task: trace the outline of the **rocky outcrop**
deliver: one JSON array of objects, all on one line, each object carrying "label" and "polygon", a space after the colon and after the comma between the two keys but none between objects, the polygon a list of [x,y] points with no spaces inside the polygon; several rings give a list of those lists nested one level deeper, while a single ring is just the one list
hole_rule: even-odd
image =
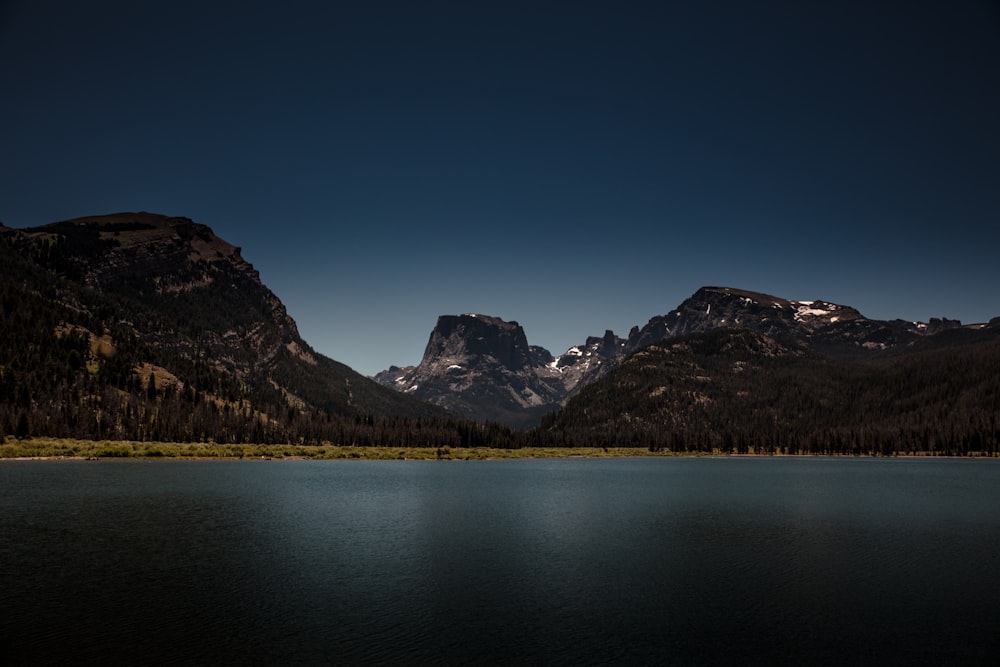
[{"label": "rocky outcrop", "polygon": [[531,367],[531,353],[522,327],[516,322],[505,322],[498,318],[481,315],[440,316],[424,352],[424,364],[459,363],[487,359],[491,359],[505,369],[514,373]]},{"label": "rocky outcrop", "polygon": [[626,352],[626,341],[618,337],[610,330],[606,330],[604,337],[588,337],[584,344],[572,347],[563,354],[553,359],[546,367],[558,373],[559,379],[566,392],[563,402],[585,386],[607,373],[624,359]]}]

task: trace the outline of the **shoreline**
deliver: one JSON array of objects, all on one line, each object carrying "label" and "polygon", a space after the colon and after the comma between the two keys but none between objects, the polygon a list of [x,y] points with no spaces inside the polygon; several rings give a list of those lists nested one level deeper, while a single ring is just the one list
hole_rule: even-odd
[{"label": "shoreline", "polygon": [[436,447],[363,446],[324,445],[264,445],[260,444],[230,445],[211,443],[179,443],[124,441],[93,441],[51,438],[0,441],[0,461],[10,461],[197,460],[400,460],[502,460],[525,459],[666,457],[731,459],[762,458],[955,459],[995,459],[1000,457],[982,453],[966,455],[940,454],[933,452],[912,452],[888,456],[865,454],[795,453],[748,453],[651,451],[647,448],[593,447],[589,448],[530,447],[521,449]]}]

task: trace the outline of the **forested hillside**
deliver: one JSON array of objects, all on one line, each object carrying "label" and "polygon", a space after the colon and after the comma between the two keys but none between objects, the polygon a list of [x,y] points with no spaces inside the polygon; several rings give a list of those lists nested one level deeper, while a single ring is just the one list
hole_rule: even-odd
[{"label": "forested hillside", "polygon": [[955,454],[998,453],[1000,442],[1000,328],[993,326],[974,331],[955,329],[917,342],[907,350],[863,362],[824,358],[798,342],[782,343],[762,334],[730,329],[663,341],[637,351],[608,376],[586,388],[559,413],[546,419],[537,437],[550,443],[568,446],[637,446],[671,450],[773,453],[883,454],[921,452]]},{"label": "forested hillside", "polygon": [[343,365],[315,353],[301,338],[283,307],[234,248],[191,221],[147,214],[127,214],[62,223],[32,230],[0,229],[0,323],[6,340],[0,348],[0,435],[180,441],[252,442],[331,442],[349,444],[478,444],[503,437],[504,430],[470,424],[435,407],[384,388]]}]

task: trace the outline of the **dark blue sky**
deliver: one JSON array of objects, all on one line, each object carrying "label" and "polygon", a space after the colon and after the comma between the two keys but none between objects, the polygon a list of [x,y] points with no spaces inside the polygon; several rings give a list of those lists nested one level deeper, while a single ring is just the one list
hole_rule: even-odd
[{"label": "dark blue sky", "polygon": [[365,373],[418,361],[438,314],[480,312],[520,321],[531,341],[557,353],[611,327],[619,334],[671,309],[702,285],[730,285],[796,299],[824,299],[857,307],[868,317],[922,320],[941,315],[974,323],[1000,314],[1000,7],[996,1],[536,3],[418,2],[50,2],[0,2],[0,222],[20,228],[84,215],[139,210],[192,217],[242,249],[318,350]]}]

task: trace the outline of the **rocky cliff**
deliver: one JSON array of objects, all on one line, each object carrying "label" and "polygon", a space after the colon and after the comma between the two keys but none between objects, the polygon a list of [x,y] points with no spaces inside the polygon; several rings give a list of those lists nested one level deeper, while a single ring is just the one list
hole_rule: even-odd
[{"label": "rocky cliff", "polygon": [[[72,412],[67,421],[89,419],[88,433],[109,431],[110,436],[132,433],[125,424],[148,426],[148,399],[183,396],[189,405],[169,408],[206,412],[205,425],[194,430],[181,413],[169,415],[176,426],[166,427],[163,414],[157,421],[159,431],[197,438],[222,429],[224,439],[246,437],[336,438],[333,420],[444,416],[440,409],[385,388],[344,365],[318,354],[303,339],[280,299],[261,282],[258,272],[242,257],[240,249],[215,235],[210,228],[189,219],[145,213],[121,213],[70,220],[28,229],[0,228],[0,249],[4,256],[4,298],[0,314],[8,336],[8,362],[0,361],[0,382],[21,390],[27,386],[52,397],[48,411]],[[71,400],[62,395],[56,377],[45,377],[18,366],[38,344],[44,340],[45,355],[35,362],[54,367],[61,346],[75,346]],[[44,415],[47,409],[36,400],[24,400],[22,407],[9,413],[16,422],[19,414]],[[98,393],[115,389],[124,393],[99,399],[80,394],[81,386]],[[113,400],[122,412],[106,425],[106,402]],[[209,408],[221,410],[221,417],[211,415]]]},{"label": "rocky cliff", "polygon": [[[241,249],[216,236],[209,227],[186,218],[139,212],[80,218],[30,229],[9,231],[15,246],[45,266],[70,279],[101,292],[122,296],[143,308],[122,319],[149,340],[165,346],[178,346],[176,351],[184,355],[192,341],[188,335],[173,336],[187,325],[196,325],[198,346],[211,353],[213,362],[242,375],[285,354],[314,366],[317,358],[300,337],[296,325],[279,299],[261,283],[258,272],[241,255]],[[141,310],[155,310],[160,316],[160,322],[143,321]],[[131,322],[129,316],[138,316],[141,321]]]},{"label": "rocky cliff", "polygon": [[375,376],[376,381],[405,393],[481,421],[493,421],[521,428],[538,421],[543,414],[556,408],[562,395],[560,384],[539,371],[538,361],[551,362],[551,356],[538,348],[530,348],[522,327],[516,322],[506,322],[498,318],[475,314],[440,316],[431,334],[420,365],[403,368],[393,367]]},{"label": "rocky cliff", "polygon": [[395,366],[378,374],[375,379],[382,384],[480,421],[493,421],[515,428],[535,426],[544,414],[557,409],[578,387],[600,376],[611,360],[617,358],[626,343],[609,331],[601,338],[588,338],[584,345],[573,347],[558,358],[542,347],[529,345],[522,327],[516,322],[480,314],[442,315],[431,334],[419,365],[400,368]]}]

